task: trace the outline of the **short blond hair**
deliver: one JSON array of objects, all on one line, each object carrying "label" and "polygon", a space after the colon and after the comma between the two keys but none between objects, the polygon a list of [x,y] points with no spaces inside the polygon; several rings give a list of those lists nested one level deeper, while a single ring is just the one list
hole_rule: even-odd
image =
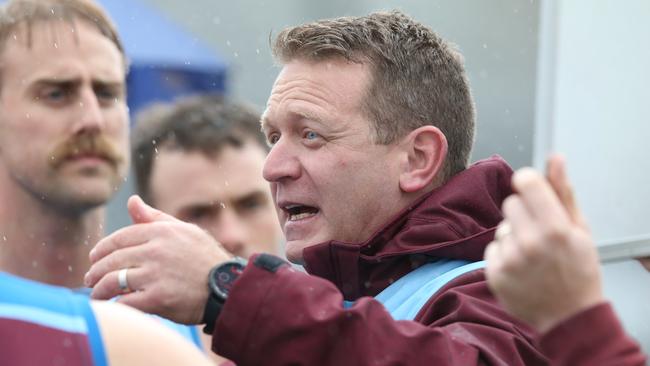
[{"label": "short blond hair", "polygon": [[40,22],[55,21],[63,21],[72,23],[76,20],[82,20],[97,27],[100,33],[112,41],[122,55],[125,67],[127,62],[123,46],[116,28],[109,16],[98,4],[91,0],[10,0],[0,8],[0,56],[4,50],[7,40],[18,27],[25,26],[27,32],[27,46],[30,47],[32,42],[31,28],[33,24]]}]

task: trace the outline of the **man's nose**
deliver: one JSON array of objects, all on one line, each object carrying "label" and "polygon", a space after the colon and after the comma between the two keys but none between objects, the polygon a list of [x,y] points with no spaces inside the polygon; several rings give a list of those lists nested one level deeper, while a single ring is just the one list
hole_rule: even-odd
[{"label": "man's nose", "polygon": [[296,147],[289,141],[281,137],[271,149],[266,158],[263,170],[263,175],[264,179],[270,182],[278,182],[285,179],[297,179],[300,175],[300,163],[297,156]]},{"label": "man's nose", "polygon": [[82,88],[77,103],[78,116],[75,127],[75,132],[77,133],[86,132],[84,133],[102,131],[105,126],[105,117],[100,103],[97,96],[92,88]]},{"label": "man's nose", "polygon": [[225,208],[220,214],[218,220],[219,221],[212,231],[212,235],[223,245],[226,250],[235,255],[243,255],[247,244],[248,233],[245,225],[240,217],[230,208]]}]

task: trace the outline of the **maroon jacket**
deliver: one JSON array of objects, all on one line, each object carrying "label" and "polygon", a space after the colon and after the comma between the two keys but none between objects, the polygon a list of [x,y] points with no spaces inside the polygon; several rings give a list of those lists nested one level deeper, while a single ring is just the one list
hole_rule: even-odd
[{"label": "maroon jacket", "polygon": [[636,343],[627,336],[609,303],[603,303],[573,316],[552,329],[538,340],[541,348],[552,361],[552,365],[563,366],[639,366],[646,365],[646,358]]},{"label": "maroon jacket", "polygon": [[[364,243],[351,244],[333,241],[315,245],[304,250],[304,258],[309,276],[288,266],[269,266],[259,262],[261,257],[254,257],[232,289],[215,328],[212,347],[215,351],[241,365],[546,365],[549,361],[532,345],[533,333],[504,312],[488,290],[482,270],[471,272],[452,280],[430,299],[413,321],[395,321],[380,303],[372,298],[391,283],[432,258],[439,257],[463,259],[475,261],[482,259],[485,246],[492,240],[495,227],[502,219],[500,208],[502,201],[511,193],[510,182],[512,171],[500,157],[493,157],[477,163],[454,177],[446,184],[418,200]],[[342,308],[343,299],[357,301],[351,309]]]}]

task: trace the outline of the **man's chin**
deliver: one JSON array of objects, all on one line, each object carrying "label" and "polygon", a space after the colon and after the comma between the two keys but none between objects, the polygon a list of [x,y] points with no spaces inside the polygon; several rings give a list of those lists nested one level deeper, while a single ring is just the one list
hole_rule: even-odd
[{"label": "man's chin", "polygon": [[288,241],[285,245],[285,250],[286,258],[292,263],[299,265],[304,265],[304,261],[303,250],[309,246],[305,241],[299,240],[294,240],[292,241]]}]

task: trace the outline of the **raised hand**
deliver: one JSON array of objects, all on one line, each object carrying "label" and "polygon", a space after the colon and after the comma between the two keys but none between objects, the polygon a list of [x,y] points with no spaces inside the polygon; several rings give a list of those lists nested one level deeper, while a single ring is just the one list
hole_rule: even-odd
[{"label": "raised hand", "polygon": [[515,193],[505,200],[503,206],[504,220],[498,229],[495,239],[486,250],[485,256],[488,263],[486,271],[489,286],[509,312],[530,324],[541,332],[545,332],[561,321],[580,311],[603,301],[599,260],[590,233],[575,200],[573,192],[565,172],[563,160],[556,155],[549,159],[547,166],[548,180],[532,169],[526,168],[516,171],[512,181]]},{"label": "raised hand", "polygon": [[201,322],[208,295],[207,279],[210,268],[232,257],[212,237],[197,226],[179,220],[146,204],[137,196],[132,196],[128,202],[128,211],[134,224],[119,230],[101,240],[90,254],[91,267],[85,278],[86,285],[93,288],[92,297],[96,299],[108,299],[119,296],[118,301],[149,313],[157,314],[180,323],[197,324]]}]

